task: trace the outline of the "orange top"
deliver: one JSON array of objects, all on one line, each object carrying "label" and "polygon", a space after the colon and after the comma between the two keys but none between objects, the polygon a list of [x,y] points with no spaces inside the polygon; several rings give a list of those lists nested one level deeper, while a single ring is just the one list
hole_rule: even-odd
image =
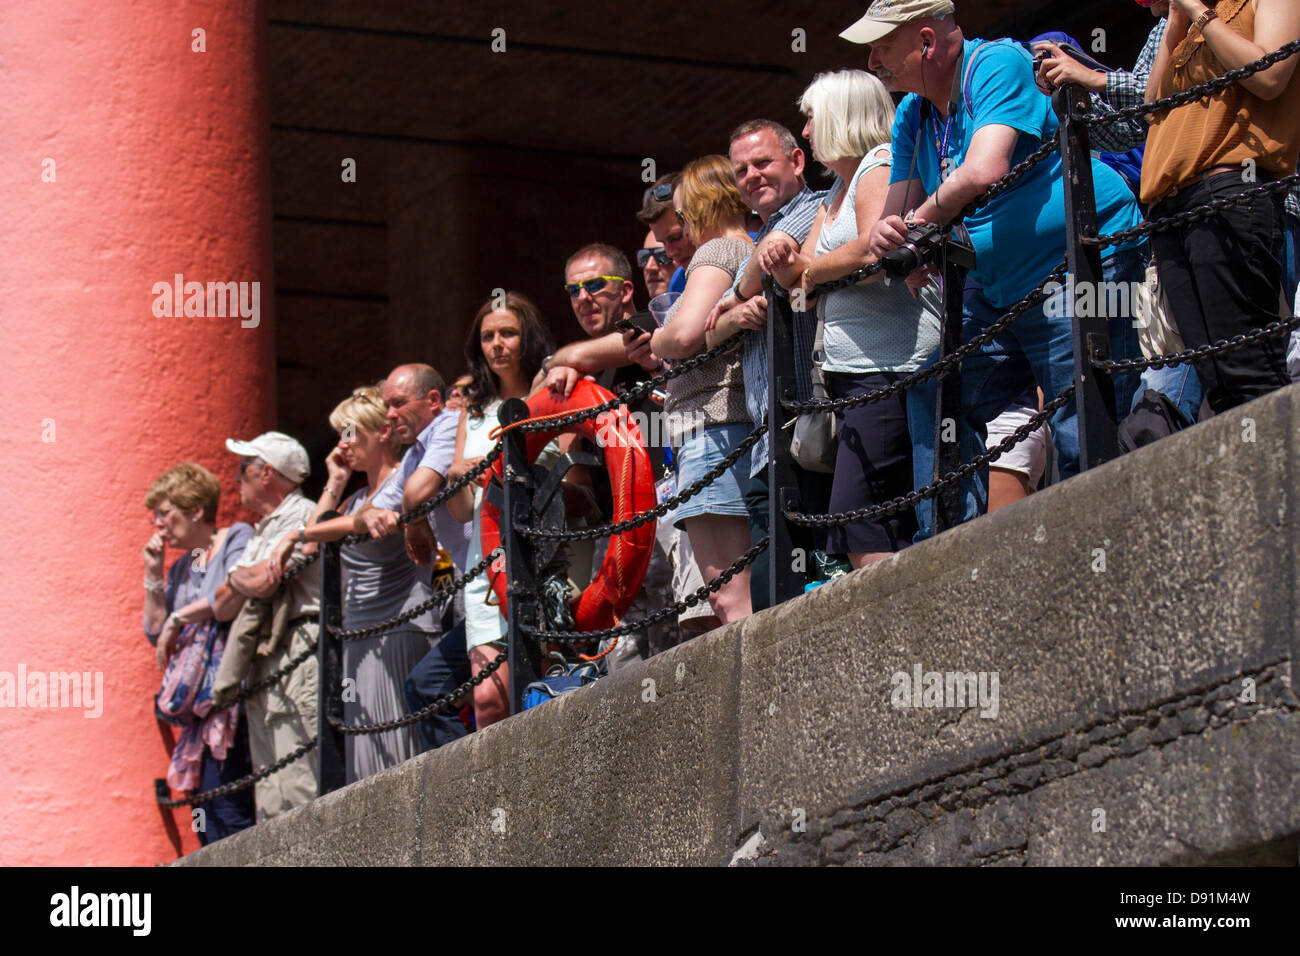
[{"label": "orange top", "polygon": [[[1258,170],[1282,176],[1295,172],[1300,152],[1300,68],[1296,69],[1284,93],[1269,102],[1261,99],[1239,83],[1211,97],[1175,108],[1152,118],[1143,163],[1141,198],[1144,203],[1155,202],[1175,187],[1189,186],[1201,173],[1218,166],[1241,166],[1244,160],[1254,160]],[[1155,78],[1157,97],[1164,97],[1223,75],[1228,72],[1198,31],[1192,31],[1177,45],[1165,74]],[[1255,17],[1252,0],[1219,0],[1215,7],[1218,17],[1237,34],[1253,42]]]}]

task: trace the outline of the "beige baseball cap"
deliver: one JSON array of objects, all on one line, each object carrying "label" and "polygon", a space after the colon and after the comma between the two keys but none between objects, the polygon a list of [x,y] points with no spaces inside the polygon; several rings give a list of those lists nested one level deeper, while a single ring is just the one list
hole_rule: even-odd
[{"label": "beige baseball cap", "polygon": [[902,24],[918,18],[941,18],[955,13],[954,3],[949,0],[874,0],[864,16],[844,31],[839,36],[847,41],[860,44],[871,44],[881,39]]},{"label": "beige baseball cap", "polygon": [[306,451],[298,441],[283,433],[272,431],[258,436],[250,441],[227,439],[226,446],[229,451],[242,457],[259,457],[291,481],[300,482],[310,475],[309,459]]}]

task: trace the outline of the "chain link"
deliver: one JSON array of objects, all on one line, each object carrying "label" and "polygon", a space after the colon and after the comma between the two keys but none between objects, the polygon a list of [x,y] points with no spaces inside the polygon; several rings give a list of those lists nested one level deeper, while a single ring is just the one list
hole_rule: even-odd
[{"label": "chain link", "polygon": [[654,507],[622,521],[589,528],[568,530],[553,530],[532,526],[516,528],[523,536],[534,538],[567,541],[584,540],[616,535],[629,531],[662,517],[669,511],[688,500],[716,480],[757,443],[766,432],[768,425],[764,423],[756,428],[730,453],[716,465],[684,490],[660,503]]},{"label": "chain link", "polygon": [[943,378],[962,362],[1015,322],[1028,310],[1044,301],[1052,294],[1045,291],[1045,286],[1054,281],[1059,283],[1066,276],[1067,262],[1063,261],[1029,294],[1010,308],[1007,313],[956,351],[942,359],[933,366],[918,371],[880,391],[849,398],[827,399],[813,399],[805,401],[782,400],[782,407],[793,413],[816,412],[842,410],[882,401],[932,378]]},{"label": "chain link", "polygon": [[435,590],[432,596],[414,607],[376,624],[354,629],[337,629],[332,627],[328,628],[330,635],[343,640],[359,640],[372,638],[405,624],[442,603],[449,597],[462,589],[472,580],[487,569],[502,552],[502,548],[497,548],[467,572]]},{"label": "chain link", "polygon": [[1113,361],[1092,359],[1091,364],[1096,368],[1112,373],[1144,370],[1150,368],[1171,367],[1186,363],[1190,363],[1219,354],[1255,345],[1268,338],[1283,335],[1300,327],[1300,315],[1289,319],[1280,319],[1251,333],[1241,333],[1233,337],[1180,352],[1148,359],[1118,360]]},{"label": "chain link", "polygon": [[197,793],[181,798],[165,798],[159,797],[157,801],[160,806],[169,809],[187,805],[193,806],[211,801],[248,788],[300,758],[317,746],[319,742],[319,736],[301,745],[289,754],[265,768],[211,790]]},{"label": "chain link", "polygon": [[932,497],[947,486],[963,478],[970,478],[982,467],[998,458],[1017,444],[1027,439],[1030,433],[1047,421],[1055,411],[1067,404],[1074,394],[1075,386],[1071,384],[1041,410],[1016,429],[996,446],[955,470],[939,478],[929,485],[880,505],[848,512],[819,515],[809,515],[787,510],[784,515],[794,524],[815,527],[830,527],[885,517]]},{"label": "chain link", "polygon": [[1083,245],[1101,247],[1121,243],[1133,238],[1146,237],[1158,232],[1182,226],[1192,222],[1209,220],[1216,213],[1232,205],[1251,206],[1257,199],[1270,194],[1289,192],[1291,188],[1300,183],[1300,174],[1293,174],[1274,181],[1253,186],[1234,196],[1217,198],[1205,204],[1165,218],[1148,221],[1113,234],[1090,237],[1086,236],[1081,239]]},{"label": "chain link", "polygon": [[[397,523],[399,528],[419,518],[424,517],[443,504],[465,487],[489,470],[502,453],[502,444],[498,441],[489,451],[482,461],[473,467],[459,478],[443,488],[433,497],[398,516]],[[371,540],[371,535],[363,532],[353,532],[340,539],[340,544],[352,544],[361,543]]]},{"label": "chain link", "polygon": [[430,704],[406,716],[389,721],[373,724],[349,726],[332,719],[330,724],[340,733],[347,735],[362,735],[379,733],[403,728],[418,723],[447,709],[458,699],[484,681],[507,661],[508,653],[504,650],[475,676],[474,676],[449,693],[440,695]]},{"label": "chain link", "polygon": [[1079,122],[1095,126],[1113,124],[1166,111],[1198,100],[1221,91],[1288,58],[1300,49],[1300,39],[1289,43],[1255,61],[1184,91],[1172,94],[1149,103],[1138,104],[1103,114],[1088,112],[1075,112],[1074,119]]},{"label": "chain link", "polygon": [[704,364],[720,355],[738,348],[741,344],[743,333],[737,333],[726,340],[689,359],[674,363],[666,372],[633,386],[621,395],[617,395],[601,404],[578,411],[566,416],[551,418],[535,422],[525,421],[516,427],[527,432],[559,432],[612,410],[624,404],[631,405],[647,395],[654,389],[679,376]]},{"label": "chain link", "polygon": [[764,537],[734,562],[717,577],[699,588],[692,594],[673,604],[643,618],[628,622],[604,630],[587,632],[563,631],[546,631],[527,624],[522,629],[541,643],[580,644],[612,637],[622,637],[645,628],[669,617],[684,612],[717,591],[767,549],[770,538]]}]

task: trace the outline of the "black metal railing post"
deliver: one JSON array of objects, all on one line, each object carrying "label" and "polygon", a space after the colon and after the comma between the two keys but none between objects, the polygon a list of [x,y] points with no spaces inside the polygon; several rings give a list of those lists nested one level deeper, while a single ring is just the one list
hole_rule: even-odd
[{"label": "black metal railing post", "polygon": [[[936,414],[932,481],[955,471],[961,466],[962,396],[962,372],[959,365],[939,380],[936,398]],[[942,273],[943,304],[944,312],[941,325],[940,359],[944,358],[959,350],[962,344],[963,307],[965,272],[958,263],[951,242],[945,242],[939,255],[938,265]],[[931,526],[933,535],[956,526],[962,519],[960,483],[951,483],[931,498]]]},{"label": "black metal railing post", "polygon": [[[796,394],[793,313],[789,297],[777,293],[774,280],[770,276],[765,279],[765,292],[768,303],[768,320],[766,329],[768,358],[768,471],[769,515],[768,582],[769,606],[774,606],[803,593],[813,559],[807,551],[808,535],[791,524],[785,517],[786,510],[801,511],[798,483],[790,450],[792,433],[787,424],[795,417],[783,406],[783,400],[793,400]],[[804,547],[803,561],[798,564],[804,571],[796,571],[795,547]]]},{"label": "black metal railing post", "polygon": [[[522,711],[525,688],[538,678],[541,662],[537,644],[526,637],[525,626],[539,626],[539,607],[532,544],[529,538],[514,529],[531,523],[533,483],[526,457],[526,432],[517,428],[503,434],[503,487],[501,523],[507,581],[507,633],[511,714]],[[510,399],[503,403],[498,415],[499,424],[504,427],[526,419],[530,416],[527,404],[519,399]]]},{"label": "black metal railing post", "polygon": [[1068,83],[1053,94],[1053,106],[1059,120],[1059,148],[1062,157],[1067,234],[1067,262],[1066,307],[1072,319],[1080,469],[1086,470],[1118,457],[1117,412],[1111,375],[1093,366],[1092,360],[1110,360],[1110,337],[1104,305],[1089,310],[1091,315],[1078,315],[1076,290],[1089,286],[1095,294],[1087,298],[1096,305],[1105,302],[1100,248],[1083,243],[1084,237],[1097,237],[1098,230],[1088,126],[1075,119],[1076,112],[1089,112],[1090,95],[1078,85]]},{"label": "black metal railing post", "polygon": [[342,627],[342,601],[340,545],[337,541],[321,544],[322,552],[320,561],[321,587],[319,633],[317,653],[318,667],[317,767],[318,777],[317,795],[321,796],[344,786],[346,781],[344,739],[338,728],[344,721],[342,694],[342,641],[332,633]]}]

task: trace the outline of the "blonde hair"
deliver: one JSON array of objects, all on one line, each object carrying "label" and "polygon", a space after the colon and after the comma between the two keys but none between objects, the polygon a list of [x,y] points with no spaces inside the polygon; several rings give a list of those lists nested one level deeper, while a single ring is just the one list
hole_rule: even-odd
[{"label": "blonde hair", "polygon": [[[338,404],[330,414],[329,421],[331,427],[341,434],[349,423],[373,433],[381,432],[389,423],[386,414],[386,408],[381,395],[380,385],[364,386],[354,389],[350,396]],[[395,455],[400,448],[400,442],[394,430],[390,438],[390,445]]]},{"label": "blonde hair", "polygon": [[145,499],[145,506],[153,510],[161,500],[165,498],[187,515],[197,508],[202,508],[201,520],[215,523],[220,499],[220,485],[216,477],[203,466],[193,462],[188,462],[177,465],[165,472],[152,483]]},{"label": "blonde hair", "polygon": [[890,142],[895,111],[893,102],[883,84],[874,74],[860,70],[843,70],[817,75],[801,96],[797,107],[805,114],[812,111],[814,159],[825,165],[848,158],[861,158],[874,148]]},{"label": "blonde hair", "polygon": [[699,244],[705,241],[705,235],[719,232],[725,220],[735,218],[743,221],[750,211],[738,190],[732,165],[727,157],[715,153],[690,161],[681,173],[682,217],[691,234]]}]

